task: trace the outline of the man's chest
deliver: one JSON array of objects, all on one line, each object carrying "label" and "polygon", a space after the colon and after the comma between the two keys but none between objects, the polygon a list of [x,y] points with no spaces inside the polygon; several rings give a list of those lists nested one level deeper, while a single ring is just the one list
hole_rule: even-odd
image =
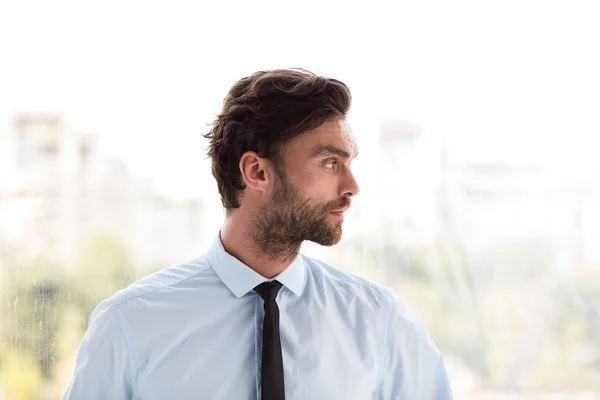
[{"label": "man's chest", "polygon": [[[260,399],[262,327],[259,316],[251,321],[233,318],[228,323],[220,324],[218,329],[202,328],[169,332],[170,337],[147,341],[135,368],[136,387],[141,400],[170,399]],[[344,324],[327,317],[313,314],[310,320],[302,316],[282,316],[281,337],[286,398],[302,400],[371,399],[376,386],[379,374],[380,344],[377,337],[366,332],[360,332],[351,324]]]}]

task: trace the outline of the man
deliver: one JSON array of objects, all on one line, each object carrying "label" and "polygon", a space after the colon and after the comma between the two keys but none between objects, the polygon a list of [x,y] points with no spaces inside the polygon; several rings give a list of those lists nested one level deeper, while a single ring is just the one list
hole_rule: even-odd
[{"label": "man", "polygon": [[351,162],[358,152],[345,118],[351,103],[350,90],[342,82],[300,70],[260,71],[235,83],[225,99],[222,111],[208,134],[212,170],[226,211],[225,223],[206,254],[184,264],[162,270],[135,283],[99,304],[90,318],[90,325],[78,352],[74,374],[63,399],[131,399],[282,400],[451,399],[451,395],[442,356],[426,332],[419,317],[391,290],[298,253],[305,239],[328,247],[341,241],[343,216],[359,189],[351,171]]}]

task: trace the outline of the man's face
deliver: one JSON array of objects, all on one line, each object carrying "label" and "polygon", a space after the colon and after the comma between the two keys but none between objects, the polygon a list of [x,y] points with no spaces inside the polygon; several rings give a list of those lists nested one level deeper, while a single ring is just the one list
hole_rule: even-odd
[{"label": "man's face", "polygon": [[350,163],[357,154],[357,149],[345,119],[330,119],[318,128],[303,134],[291,141],[285,148],[282,155],[282,165],[278,169],[270,198],[261,208],[254,221],[255,238],[261,241],[261,247],[266,246],[274,253],[281,254],[299,246],[305,239],[326,246],[334,245],[340,241],[342,234],[343,213],[331,213],[334,211],[347,209],[351,202],[350,198],[358,193],[359,189],[350,170]]}]

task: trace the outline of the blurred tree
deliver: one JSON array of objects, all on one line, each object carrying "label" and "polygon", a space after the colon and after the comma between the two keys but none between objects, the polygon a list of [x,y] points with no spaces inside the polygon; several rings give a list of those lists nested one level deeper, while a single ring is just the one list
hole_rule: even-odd
[{"label": "blurred tree", "polygon": [[381,250],[370,250],[381,253],[381,264],[384,270],[386,283],[393,283],[403,279],[417,280],[423,282],[428,282],[431,278],[431,274],[430,267],[427,263],[427,258],[425,253],[428,249],[416,248],[403,248],[388,242]]},{"label": "blurred tree", "polygon": [[562,280],[560,284],[545,293],[547,308],[544,312],[544,317],[546,321],[546,335],[542,344],[531,375],[531,381],[534,388],[552,389],[557,388],[585,389],[600,384],[600,311],[598,307],[600,303],[600,276],[597,272],[595,275],[570,277]]},{"label": "blurred tree", "polygon": [[37,258],[27,262],[3,259],[0,284],[0,377],[2,384],[8,391],[8,399],[32,399],[42,381],[51,382],[55,376],[55,366],[59,363],[62,367],[61,380],[71,373],[62,360],[73,356],[83,333],[87,326],[87,318],[97,303],[129,284],[136,277],[128,250],[116,240],[105,234],[99,233],[92,236],[86,241],[81,253],[82,257],[73,277],[68,279],[69,270],[42,258]]},{"label": "blurred tree", "polygon": [[77,297],[77,301],[86,319],[86,324],[89,316],[97,304],[104,299],[111,297],[114,293],[130,284],[136,277],[130,254],[127,248],[116,239],[107,234],[99,232],[90,236],[84,243],[81,258],[72,287],[73,295]]},{"label": "blurred tree", "polygon": [[32,400],[37,393],[38,388],[42,380],[40,372],[36,361],[27,355],[21,352],[10,350],[4,353],[3,360],[3,366],[0,372],[0,382],[2,382],[7,400]]},{"label": "blurred tree", "polygon": [[[38,361],[42,378],[47,379],[52,379],[52,369],[55,358],[55,342],[58,325],[58,318],[60,293],[64,285],[59,274],[49,261],[39,258],[27,264],[11,264],[2,292],[3,303],[7,308],[3,314],[2,337],[11,349],[19,352]],[[50,271],[55,271],[54,277]]]}]

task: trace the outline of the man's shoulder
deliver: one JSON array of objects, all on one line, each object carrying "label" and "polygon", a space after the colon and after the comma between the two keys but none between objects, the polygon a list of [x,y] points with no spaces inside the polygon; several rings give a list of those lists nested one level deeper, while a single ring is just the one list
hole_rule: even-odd
[{"label": "man's shoulder", "polygon": [[305,264],[318,284],[331,287],[335,293],[357,300],[363,299],[372,304],[374,309],[384,310],[385,309],[389,316],[394,316],[408,325],[414,326],[418,326],[422,324],[419,314],[405,301],[401,295],[391,288],[371,280],[341,269],[335,267],[323,261],[303,255]]},{"label": "man's shoulder", "polygon": [[159,270],[133,282],[127,287],[115,293],[111,298],[113,305],[118,306],[129,301],[169,287],[173,287],[194,277],[203,272],[207,271],[210,267],[205,255],[203,255],[189,261]]},{"label": "man's shoulder", "polygon": [[370,300],[388,303],[393,301],[393,291],[388,287],[369,279],[333,266],[321,260],[303,255],[304,262],[314,278],[318,283],[335,287],[343,291],[348,291],[355,294],[357,290],[367,296]]}]

